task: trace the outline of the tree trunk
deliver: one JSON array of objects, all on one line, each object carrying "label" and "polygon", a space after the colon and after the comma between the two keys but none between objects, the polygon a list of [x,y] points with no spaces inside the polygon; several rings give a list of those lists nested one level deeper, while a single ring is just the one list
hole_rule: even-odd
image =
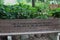
[{"label": "tree trunk", "polygon": [[32,7],[35,7],[35,0],[32,0]]}]

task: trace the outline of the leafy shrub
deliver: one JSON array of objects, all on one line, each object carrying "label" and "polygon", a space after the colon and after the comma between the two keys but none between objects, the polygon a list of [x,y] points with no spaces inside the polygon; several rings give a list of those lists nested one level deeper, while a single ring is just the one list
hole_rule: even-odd
[{"label": "leafy shrub", "polygon": [[0,19],[29,19],[38,18],[42,19],[40,18],[44,19],[42,18],[47,18],[47,15],[43,14],[40,12],[39,12],[38,8],[29,6],[29,5],[20,4],[18,5],[8,6],[4,5],[0,5]]},{"label": "leafy shrub", "polygon": [[49,8],[48,4],[40,1],[38,2],[36,2],[35,5],[39,10],[37,11],[45,11],[43,10],[49,11],[46,9],[50,9]]},{"label": "leafy shrub", "polygon": [[60,18],[60,8],[57,8],[50,11],[50,13],[51,13],[53,17]]}]

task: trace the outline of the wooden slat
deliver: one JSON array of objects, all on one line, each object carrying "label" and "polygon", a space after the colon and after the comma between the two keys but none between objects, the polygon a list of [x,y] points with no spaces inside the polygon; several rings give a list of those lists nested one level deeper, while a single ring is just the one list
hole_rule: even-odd
[{"label": "wooden slat", "polygon": [[[25,32],[31,32],[29,33],[34,32],[38,32],[39,30],[40,34],[42,30],[44,33],[44,31],[48,31],[49,34],[49,30],[51,32],[52,31],[56,32],[54,31],[60,31],[60,19],[44,19],[46,20],[40,19],[20,19],[8,20],[9,19],[4,20],[0,19],[0,33],[3,33],[2,36],[4,33],[8,33],[7,36],[9,33],[13,33],[11,35],[14,33],[22,34]],[[21,33],[22,31],[23,33]],[[0,35],[1,35],[2,34],[0,34]]]},{"label": "wooden slat", "polygon": [[27,34],[40,34],[51,33],[56,33],[60,32],[60,31],[40,31],[36,32],[26,32],[14,33],[0,33],[0,36],[4,36],[11,35],[21,35],[24,34],[22,35]]}]

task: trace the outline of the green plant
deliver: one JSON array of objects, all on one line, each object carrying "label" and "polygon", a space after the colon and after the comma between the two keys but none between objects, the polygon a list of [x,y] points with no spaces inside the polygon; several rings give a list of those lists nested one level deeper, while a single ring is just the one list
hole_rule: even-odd
[{"label": "green plant", "polygon": [[17,5],[8,6],[4,5],[0,5],[0,19],[32,19],[36,18],[37,20],[37,18],[42,19],[49,17],[48,16],[44,14],[43,15],[40,11],[39,13],[38,7],[36,8],[37,7],[32,7],[28,5],[22,4]]},{"label": "green plant", "polygon": [[55,8],[57,9],[50,10],[50,15],[51,13],[53,17],[60,18],[60,8]]}]

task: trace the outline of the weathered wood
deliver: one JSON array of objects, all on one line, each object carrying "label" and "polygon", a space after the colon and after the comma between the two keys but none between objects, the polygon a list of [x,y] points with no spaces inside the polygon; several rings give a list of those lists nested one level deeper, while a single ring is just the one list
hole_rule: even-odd
[{"label": "weathered wood", "polygon": [[60,19],[44,19],[46,20],[40,19],[19,19],[7,20],[9,19],[4,20],[0,19],[0,35],[11,35],[24,34],[32,34],[36,33],[34,34],[39,33],[47,33],[60,32]]}]

